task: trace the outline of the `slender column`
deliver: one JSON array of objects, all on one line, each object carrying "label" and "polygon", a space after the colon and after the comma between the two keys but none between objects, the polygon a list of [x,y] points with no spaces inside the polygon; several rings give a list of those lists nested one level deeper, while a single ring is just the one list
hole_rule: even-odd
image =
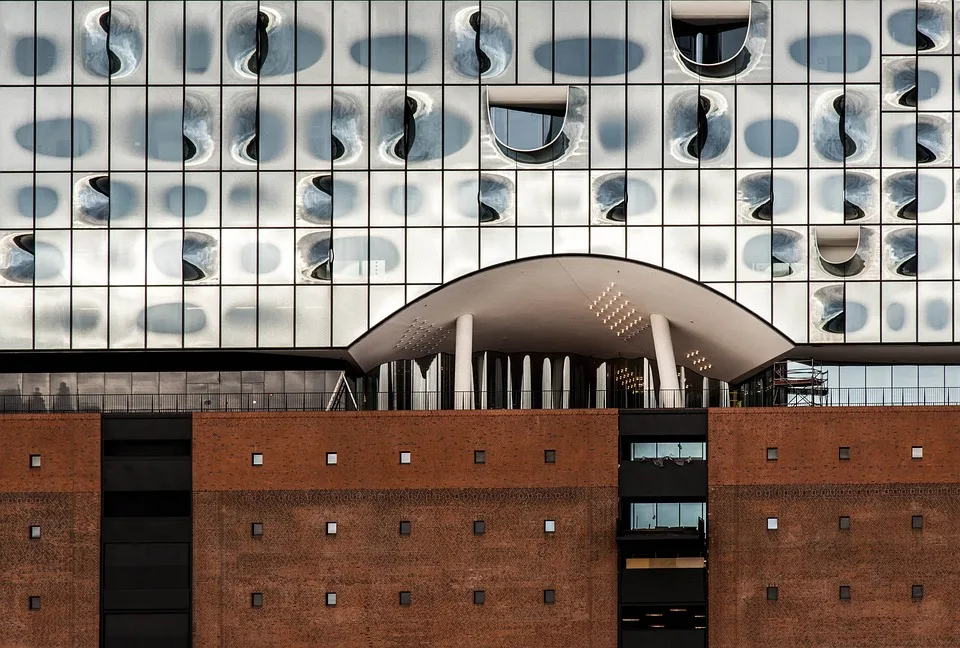
[{"label": "slender column", "polygon": [[661,407],[677,407],[681,401],[680,396],[680,389],[673,345],[670,330],[669,322],[664,316],[657,314],[651,314],[650,318],[660,382],[661,398]]},{"label": "slender column", "polygon": [[571,362],[569,356],[565,356],[562,367],[563,374],[562,377],[562,396],[561,409],[570,409],[571,371]]},{"label": "slender column", "polygon": [[391,363],[383,363],[379,369],[378,392],[378,410],[385,410],[389,409],[390,388],[389,381]]},{"label": "slender column", "polygon": [[455,354],[454,397],[455,409],[472,409],[472,379],[473,369],[472,365],[473,343],[473,314],[466,313],[459,316],[456,321]]},{"label": "slender column", "polygon": [[532,409],[532,363],[529,355],[525,355],[523,359],[522,370],[521,397],[521,409]]},{"label": "slender column", "polygon": [[544,358],[542,366],[542,409],[553,409],[554,405],[553,377],[552,364],[550,358]]}]

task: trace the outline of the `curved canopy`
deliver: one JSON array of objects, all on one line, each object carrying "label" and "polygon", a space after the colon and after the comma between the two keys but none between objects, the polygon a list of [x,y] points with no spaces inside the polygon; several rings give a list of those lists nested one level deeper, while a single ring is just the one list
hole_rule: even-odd
[{"label": "curved canopy", "polygon": [[[712,378],[730,381],[793,349],[793,343],[768,323],[725,296],[689,278],[634,261],[593,255],[567,255],[530,258],[485,269],[442,286],[390,316],[352,345],[348,351],[364,372],[391,360],[420,357],[437,352],[454,352],[456,317],[467,312],[474,315],[473,351],[570,353],[603,360],[619,357],[655,357],[648,317],[654,312],[670,320],[676,361]],[[686,356],[695,353],[701,359],[698,370]]]}]

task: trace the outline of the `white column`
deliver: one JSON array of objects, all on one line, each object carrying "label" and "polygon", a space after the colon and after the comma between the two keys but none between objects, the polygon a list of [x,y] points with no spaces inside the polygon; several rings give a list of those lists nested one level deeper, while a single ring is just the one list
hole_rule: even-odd
[{"label": "white column", "polygon": [[532,365],[530,355],[525,355],[523,359],[522,370],[521,399],[520,409],[532,409]]},{"label": "white column", "polygon": [[651,314],[650,318],[660,382],[661,396],[661,407],[677,407],[680,403],[680,387],[677,372],[677,368],[670,330],[669,322],[664,316],[657,314]]},{"label": "white column", "polygon": [[596,372],[596,385],[595,408],[607,408],[607,367],[606,362],[601,362],[598,366]]},{"label": "white column", "polygon": [[541,375],[542,397],[542,409],[551,409],[554,407],[553,400],[553,377],[552,364],[550,358],[544,358],[542,365]]},{"label": "white column", "polygon": [[455,352],[454,399],[455,409],[472,409],[472,381],[473,327],[473,314],[466,313],[459,316],[456,321]]},{"label": "white column", "polygon": [[724,381],[720,381],[720,407],[731,407],[729,384]]},{"label": "white column", "polygon": [[708,407],[710,402],[710,382],[708,377],[704,376],[702,382],[702,397],[701,407]]},{"label": "white column", "polygon": [[570,356],[565,356],[562,367],[562,398],[561,409],[570,409],[571,372]]},{"label": "white column", "polygon": [[488,409],[488,393],[487,388],[488,384],[488,363],[490,360],[488,356],[488,352],[483,352],[482,357],[480,377],[480,400],[479,409]]},{"label": "white column", "polygon": [[384,363],[379,368],[378,393],[377,401],[378,405],[377,410],[385,410],[389,409],[389,383],[390,363]]}]

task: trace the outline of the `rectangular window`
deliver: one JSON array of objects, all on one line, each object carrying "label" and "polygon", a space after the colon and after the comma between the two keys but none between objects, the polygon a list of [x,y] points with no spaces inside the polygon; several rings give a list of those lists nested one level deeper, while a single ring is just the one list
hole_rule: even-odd
[{"label": "rectangular window", "polygon": [[32,539],[39,539],[41,536],[41,527],[38,525],[31,525],[29,528],[29,537]]},{"label": "rectangular window", "polygon": [[550,464],[556,463],[556,450],[544,450],[544,462]]},{"label": "rectangular window", "polygon": [[485,464],[486,460],[486,455],[485,450],[474,450],[474,464]]},{"label": "rectangular window", "polygon": [[409,606],[411,602],[411,592],[407,591],[401,591],[399,594],[399,604],[402,606]]},{"label": "rectangular window", "polygon": [[918,460],[923,458],[923,446],[913,446],[911,451],[911,455],[912,459]]},{"label": "rectangular window", "polygon": [[326,452],[326,465],[336,465],[338,460],[338,456],[336,452]]},{"label": "rectangular window", "polygon": [[473,593],[473,602],[477,605],[481,605],[485,603],[485,591],[481,590],[475,590]]},{"label": "rectangular window", "polygon": [[337,535],[337,522],[333,521],[328,521],[326,524],[326,535]]},{"label": "rectangular window", "polygon": [[766,456],[768,461],[774,461],[778,460],[778,448],[774,447],[768,447],[766,451]]},{"label": "rectangular window", "polygon": [[476,535],[481,535],[485,533],[485,521],[481,520],[476,520],[473,524],[473,533]]},{"label": "rectangular window", "polygon": [[263,594],[259,592],[254,592],[251,596],[251,606],[255,608],[259,608],[263,606]]},{"label": "rectangular window", "polygon": [[336,592],[327,592],[325,596],[326,605],[331,607],[336,606],[337,602],[337,596]]},{"label": "rectangular window", "polygon": [[261,537],[263,534],[263,523],[258,522],[254,522],[251,526],[251,535],[254,537]]},{"label": "rectangular window", "polygon": [[551,533],[551,534],[555,532],[555,520],[544,520],[544,533]]},{"label": "rectangular window", "polygon": [[766,589],[766,597],[768,601],[774,601],[778,600],[778,587],[772,586],[768,586]]},{"label": "rectangular window", "polygon": [[767,517],[767,530],[778,530],[778,518],[774,517]]},{"label": "rectangular window", "polygon": [[30,468],[41,468],[41,454],[31,454],[29,456]]},{"label": "rectangular window", "polygon": [[252,453],[252,466],[263,466],[263,453]]},{"label": "rectangular window", "polygon": [[839,600],[851,600],[851,590],[850,586],[844,585],[839,587]]},{"label": "rectangular window", "polygon": [[850,447],[839,447],[839,460],[850,460]]},{"label": "rectangular window", "polygon": [[41,600],[39,596],[30,596],[28,602],[29,610],[33,611],[40,610],[41,606]]},{"label": "rectangular window", "polygon": [[918,600],[924,597],[924,585],[912,585],[911,594],[912,599]]},{"label": "rectangular window", "polygon": [[400,535],[409,536],[411,533],[411,521],[401,521],[399,531]]},{"label": "rectangular window", "polygon": [[543,595],[544,604],[548,604],[551,605],[555,603],[555,590],[551,589],[545,589]]},{"label": "rectangular window", "polygon": [[850,516],[839,516],[839,530],[850,530]]},{"label": "rectangular window", "polygon": [[411,452],[407,451],[401,451],[400,454],[400,464],[411,464]]},{"label": "rectangular window", "polygon": [[912,529],[923,529],[923,519],[922,515],[913,515],[912,518],[911,525]]}]

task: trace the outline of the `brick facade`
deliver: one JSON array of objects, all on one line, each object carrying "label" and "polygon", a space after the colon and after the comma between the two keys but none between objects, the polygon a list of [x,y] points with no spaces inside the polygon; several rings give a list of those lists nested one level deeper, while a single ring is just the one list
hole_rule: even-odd
[{"label": "brick facade", "polygon": [[[3,441],[3,451],[0,455],[0,545],[3,549],[0,573],[0,648],[95,648],[99,643],[100,418],[96,415],[44,415],[0,415],[0,437]],[[28,611],[29,596],[41,596],[41,610]],[[30,469],[29,454],[41,454],[41,469]],[[30,525],[41,526],[41,539],[29,539]]]},{"label": "brick facade", "polygon": [[[198,648],[241,645],[254,636],[258,646],[489,646],[574,645],[589,648],[614,648],[617,644],[617,415],[615,411],[445,412],[196,415],[194,423],[194,645]],[[488,593],[485,605],[474,606],[471,593],[478,588]],[[252,609],[249,596],[256,591],[264,594],[264,607]],[[264,537],[251,538],[250,523],[263,522]],[[264,452],[264,466],[251,467],[250,453]],[[544,449],[557,450],[557,464],[544,464]],[[543,520],[556,519],[556,534],[544,535]],[[556,604],[543,605],[544,589],[556,590]],[[474,519],[486,521],[486,534],[473,535]],[[399,591],[411,591],[411,606],[399,606]],[[411,536],[399,535],[400,520],[412,522]],[[337,521],[337,536],[325,535],[325,522]],[[474,464],[475,449],[486,450],[486,464]],[[336,608],[325,606],[327,591],[337,592]],[[412,451],[412,464],[400,465],[399,452]],[[325,465],[327,451],[337,451],[337,466]]]},{"label": "brick facade", "polygon": [[[953,585],[960,576],[954,549],[960,545],[960,464],[956,463],[960,408],[885,408],[816,408],[711,410],[709,434],[709,638],[711,648],[810,647],[828,646],[921,648],[960,645],[960,596]],[[924,585],[923,601],[911,600],[911,585]],[[779,601],[766,601],[766,586],[779,587]],[[923,460],[910,460],[912,445],[923,445]],[[851,601],[839,601],[839,586],[851,586]],[[923,515],[923,530],[911,529],[911,515]],[[838,447],[851,447],[851,460],[839,461]],[[766,447],[778,447],[778,461],[766,460]],[[767,531],[766,517],[778,517],[778,530]],[[851,517],[850,530],[839,529],[839,516]]]}]

